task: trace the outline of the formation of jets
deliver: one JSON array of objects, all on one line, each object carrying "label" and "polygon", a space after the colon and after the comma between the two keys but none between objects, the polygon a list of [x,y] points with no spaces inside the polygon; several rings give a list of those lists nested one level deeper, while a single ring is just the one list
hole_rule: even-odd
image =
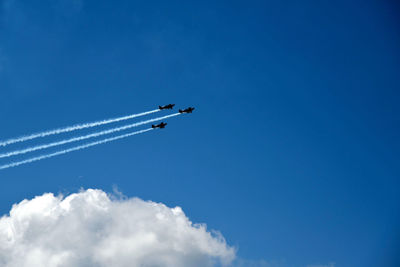
[{"label": "formation of jets", "polygon": [[[189,107],[183,110],[179,109],[179,113],[192,113],[195,108],[193,107]],[[164,129],[167,124],[168,123],[161,122],[160,124],[152,125],[152,129],[157,128]],[[168,109],[174,109],[172,108],[176,105],[174,104],[167,104],[169,105],[159,106],[160,111],[161,110]]]}]

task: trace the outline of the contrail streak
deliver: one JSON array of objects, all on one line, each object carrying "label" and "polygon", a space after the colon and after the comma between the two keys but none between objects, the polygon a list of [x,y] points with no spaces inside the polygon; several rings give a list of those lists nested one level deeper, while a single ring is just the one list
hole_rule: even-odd
[{"label": "contrail streak", "polygon": [[81,141],[87,139],[96,137],[121,131],[136,127],[153,122],[162,120],[180,115],[180,113],[175,113],[166,116],[160,117],[139,122],[119,127],[90,134],[82,136],[75,137],[68,139],[63,140],[56,142],[35,146],[24,149],[8,152],[0,154],[0,158],[4,158],[9,157],[16,155],[23,154],[39,150],[46,149],[52,147],[61,145],[73,142]]},{"label": "contrail streak", "polygon": [[74,147],[53,153],[35,157],[28,159],[20,161],[14,162],[4,165],[0,166],[0,170],[9,168],[14,167],[25,164],[50,158],[71,152],[80,150],[94,146],[102,144],[121,139],[129,137],[135,135],[147,132],[153,130],[153,128],[149,128],[149,129],[142,130],[121,135],[110,138],[105,139],[90,143]]},{"label": "contrail streak", "polygon": [[69,132],[81,129],[89,128],[102,125],[111,123],[130,119],[154,113],[161,110],[157,109],[155,110],[149,111],[141,113],[129,115],[121,117],[103,120],[89,123],[78,124],[71,126],[56,129],[42,132],[10,139],[4,141],[0,141],[0,146],[4,146],[19,142],[21,142],[41,137],[58,134],[62,133]]}]

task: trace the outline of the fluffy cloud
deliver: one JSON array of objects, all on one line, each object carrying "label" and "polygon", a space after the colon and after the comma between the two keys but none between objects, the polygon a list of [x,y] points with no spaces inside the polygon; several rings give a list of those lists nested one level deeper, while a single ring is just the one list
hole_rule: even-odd
[{"label": "fluffy cloud", "polygon": [[66,197],[56,196],[50,193],[13,205],[9,215],[0,218],[0,266],[11,267],[30,267],[34,266],[49,267],[62,267],[66,266],[83,267],[117,266],[121,267],[170,266],[178,267],[227,265],[231,263],[235,257],[235,250],[228,246],[220,234],[207,232],[206,225],[192,224],[179,207],[170,208],[160,203],[145,201],[137,198],[120,200],[114,200],[102,191],[89,189]]}]

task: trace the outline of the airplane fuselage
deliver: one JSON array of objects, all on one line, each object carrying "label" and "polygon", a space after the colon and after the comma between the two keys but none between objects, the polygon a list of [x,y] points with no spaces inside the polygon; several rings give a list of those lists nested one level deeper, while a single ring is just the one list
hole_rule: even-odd
[{"label": "airplane fuselage", "polygon": [[152,125],[152,127],[153,129],[158,128],[162,129],[165,128],[166,124],[167,126],[167,123],[161,122],[161,123],[156,125]]},{"label": "airplane fuselage", "polygon": [[159,106],[160,111],[161,110],[166,109],[171,109],[176,105],[174,104],[167,104],[169,105]]},{"label": "airplane fuselage", "polygon": [[192,113],[192,111],[196,108],[192,107],[188,107],[190,108],[187,108],[183,110],[179,110],[180,113]]}]

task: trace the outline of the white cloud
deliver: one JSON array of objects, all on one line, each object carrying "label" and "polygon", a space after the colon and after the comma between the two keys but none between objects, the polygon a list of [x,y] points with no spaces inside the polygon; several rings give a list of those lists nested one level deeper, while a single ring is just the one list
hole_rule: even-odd
[{"label": "white cloud", "polygon": [[0,266],[11,267],[30,267],[34,266],[49,267],[63,267],[67,266],[82,267],[119,266],[139,267],[172,266],[176,267],[205,266],[212,266],[220,264],[230,264],[236,256],[234,248],[228,246],[220,234],[208,232],[205,225],[192,224],[185,215],[180,207],[170,208],[163,204],[146,201],[136,198],[115,200],[102,191],[89,189],[66,197],[56,196],[50,193],[38,196],[31,200],[25,200],[12,206],[9,216],[3,216],[0,220]]}]

